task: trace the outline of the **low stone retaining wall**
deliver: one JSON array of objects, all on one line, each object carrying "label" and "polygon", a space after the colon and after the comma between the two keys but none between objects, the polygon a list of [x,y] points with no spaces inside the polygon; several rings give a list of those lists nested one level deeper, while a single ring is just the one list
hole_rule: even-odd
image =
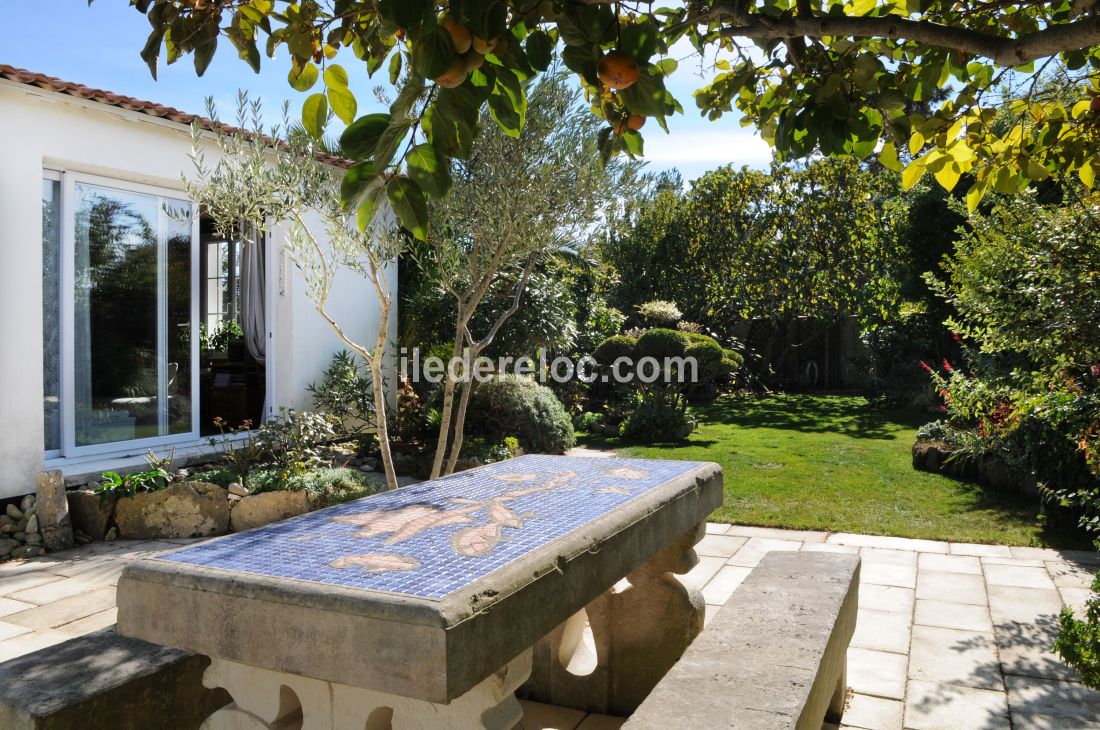
[{"label": "low stone retaining wall", "polygon": [[959,457],[948,443],[941,441],[916,441],[911,449],[914,469],[978,483],[986,487],[1002,491],[1016,491],[1026,495],[1038,497],[1039,493],[1034,476],[996,457],[965,458]]},{"label": "low stone retaining wall", "polygon": [[107,539],[150,539],[203,537],[247,530],[308,512],[310,505],[305,491],[276,491],[252,494],[235,484],[226,489],[212,483],[196,482],[177,482],[160,491],[138,493],[132,497],[104,498],[89,490],[79,490],[68,493],[69,506],[78,542]]}]

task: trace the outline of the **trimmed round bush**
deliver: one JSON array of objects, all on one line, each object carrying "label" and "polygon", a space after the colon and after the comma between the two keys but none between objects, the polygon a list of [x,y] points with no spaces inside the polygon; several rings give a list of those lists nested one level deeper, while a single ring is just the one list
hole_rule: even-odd
[{"label": "trimmed round bush", "polygon": [[576,444],[572,422],[564,407],[551,390],[529,378],[510,375],[500,375],[478,385],[472,396],[466,420],[468,430],[497,443],[508,437],[516,437],[526,451],[538,453],[562,453]]},{"label": "trimmed round bush", "polygon": [[620,426],[620,435],[626,439],[646,443],[686,439],[695,430],[696,422],[680,408],[657,402],[642,402]]},{"label": "trimmed round bush", "polygon": [[633,352],[637,358],[649,356],[660,360],[671,357],[684,357],[690,339],[685,333],[670,329],[656,328],[645,331],[639,338]]},{"label": "trimmed round bush", "polygon": [[694,341],[686,348],[685,355],[696,360],[698,364],[698,382],[702,383],[711,382],[723,374],[723,360],[725,356],[725,352],[718,342],[708,337],[704,340]]},{"label": "trimmed round bush", "polygon": [[624,335],[615,335],[604,340],[596,349],[593,356],[599,365],[608,367],[621,357],[632,357],[637,339]]}]

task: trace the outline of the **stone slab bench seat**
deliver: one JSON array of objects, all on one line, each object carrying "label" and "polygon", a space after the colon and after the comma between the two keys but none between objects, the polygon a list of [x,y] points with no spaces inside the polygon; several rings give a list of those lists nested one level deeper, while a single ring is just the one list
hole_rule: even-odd
[{"label": "stone slab bench seat", "polygon": [[209,690],[202,685],[202,674],[210,663],[207,657],[118,635],[112,626],[8,661],[0,664],[0,727],[4,730],[147,730],[152,727],[179,730],[197,730],[208,715],[232,700],[223,689]]},{"label": "stone slab bench seat", "polygon": [[859,557],[849,554],[790,552],[769,552],[624,725],[624,730],[666,730],[670,728],[717,730],[820,730],[824,719],[839,720],[846,697],[846,653],[855,628],[858,599]]}]

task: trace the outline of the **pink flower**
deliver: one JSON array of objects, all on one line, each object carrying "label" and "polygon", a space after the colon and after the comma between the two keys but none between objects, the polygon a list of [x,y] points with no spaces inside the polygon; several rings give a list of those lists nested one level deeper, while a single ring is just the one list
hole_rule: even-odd
[{"label": "pink flower", "polygon": [[920,364],[924,370],[930,373],[932,372],[932,368],[925,362],[921,359]]},{"label": "pink flower", "polygon": [[946,371],[949,373],[953,372],[953,370],[951,366],[948,361],[945,358],[943,361],[943,365]]},{"label": "pink flower", "polygon": [[961,343],[962,338],[960,334],[958,333],[952,333],[951,336],[953,341],[957,343]]}]

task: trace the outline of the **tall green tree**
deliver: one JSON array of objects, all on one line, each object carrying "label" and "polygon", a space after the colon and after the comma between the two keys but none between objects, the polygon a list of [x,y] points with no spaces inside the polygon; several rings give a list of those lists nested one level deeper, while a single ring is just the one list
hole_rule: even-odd
[{"label": "tall green tree", "polygon": [[667,189],[658,191],[641,209],[624,235],[611,237],[603,247],[605,258],[619,270],[624,308],[651,299],[675,300],[688,319],[727,333],[734,322],[759,318],[782,324],[804,316],[830,322],[850,313],[870,323],[880,319],[896,299],[892,268],[897,261],[895,218],[883,202],[891,187],[853,161],[818,160],[801,167],[775,163],[768,172],[722,168],[700,177],[686,194]]}]

